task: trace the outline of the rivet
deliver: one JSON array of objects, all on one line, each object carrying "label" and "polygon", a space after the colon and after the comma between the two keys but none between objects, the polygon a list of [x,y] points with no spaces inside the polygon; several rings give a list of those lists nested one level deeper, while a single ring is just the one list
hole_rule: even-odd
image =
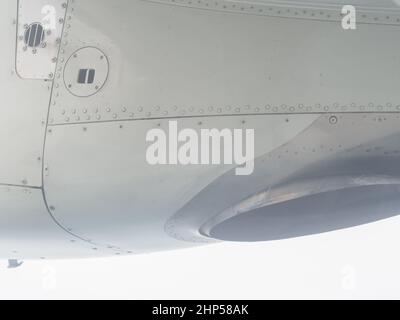
[{"label": "rivet", "polygon": [[329,123],[332,124],[337,124],[338,120],[339,119],[335,116],[331,116],[329,119]]}]

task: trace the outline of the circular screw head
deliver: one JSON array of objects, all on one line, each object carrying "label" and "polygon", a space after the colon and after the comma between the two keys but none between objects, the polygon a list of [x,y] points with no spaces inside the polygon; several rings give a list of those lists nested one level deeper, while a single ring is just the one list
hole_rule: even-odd
[{"label": "circular screw head", "polygon": [[339,119],[335,116],[331,116],[329,119],[329,123],[332,124],[337,124],[338,120]]}]

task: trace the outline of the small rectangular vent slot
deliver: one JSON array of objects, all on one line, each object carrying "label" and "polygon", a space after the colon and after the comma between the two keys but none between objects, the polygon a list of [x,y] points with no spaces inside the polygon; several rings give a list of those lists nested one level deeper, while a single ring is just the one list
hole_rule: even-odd
[{"label": "small rectangular vent slot", "polygon": [[95,75],[95,71],[94,69],[90,69],[88,73],[88,79],[87,83],[89,84],[93,84],[94,82]]},{"label": "small rectangular vent slot", "polygon": [[78,83],[81,84],[92,84],[94,83],[95,75],[95,70],[93,69],[80,69],[78,75]]},{"label": "small rectangular vent slot", "polygon": [[87,69],[81,69],[79,70],[78,79],[78,83],[80,84],[84,84],[86,81]]}]

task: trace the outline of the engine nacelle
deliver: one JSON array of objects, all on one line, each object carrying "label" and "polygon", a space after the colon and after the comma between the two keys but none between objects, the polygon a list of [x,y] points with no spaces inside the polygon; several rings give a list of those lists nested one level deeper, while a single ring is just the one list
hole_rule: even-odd
[{"label": "engine nacelle", "polygon": [[[398,213],[400,176],[400,90],[399,55],[400,11],[392,6],[383,9],[353,1],[357,14],[357,29],[344,30],[342,6],[319,1],[314,3],[290,2],[207,0],[68,0],[2,0],[0,4],[1,39],[0,80],[3,101],[0,122],[0,238],[0,255],[6,258],[56,258],[130,254],[182,248],[220,241],[262,241],[289,238],[346,228],[390,217]],[[148,156],[152,143],[164,141],[166,160],[149,161]],[[211,145],[201,149],[206,129],[221,135]],[[255,135],[237,150],[232,144],[247,131]],[[251,146],[245,162],[238,160],[245,152]],[[171,139],[171,123],[178,128]],[[243,174],[237,174],[243,166],[248,170]]]}]

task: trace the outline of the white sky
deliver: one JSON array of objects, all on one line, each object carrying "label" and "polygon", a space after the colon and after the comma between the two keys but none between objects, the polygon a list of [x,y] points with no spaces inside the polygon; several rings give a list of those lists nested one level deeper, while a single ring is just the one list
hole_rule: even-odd
[{"label": "white sky", "polygon": [[186,250],[135,256],[88,260],[31,262],[26,261],[22,268],[14,270],[6,269],[7,261],[1,261],[0,276],[0,298],[73,299],[247,299],[310,298],[324,299],[331,298],[400,298],[400,254],[398,247],[400,240],[400,216],[391,219],[368,225],[321,235],[275,242],[254,244],[223,244]]}]

